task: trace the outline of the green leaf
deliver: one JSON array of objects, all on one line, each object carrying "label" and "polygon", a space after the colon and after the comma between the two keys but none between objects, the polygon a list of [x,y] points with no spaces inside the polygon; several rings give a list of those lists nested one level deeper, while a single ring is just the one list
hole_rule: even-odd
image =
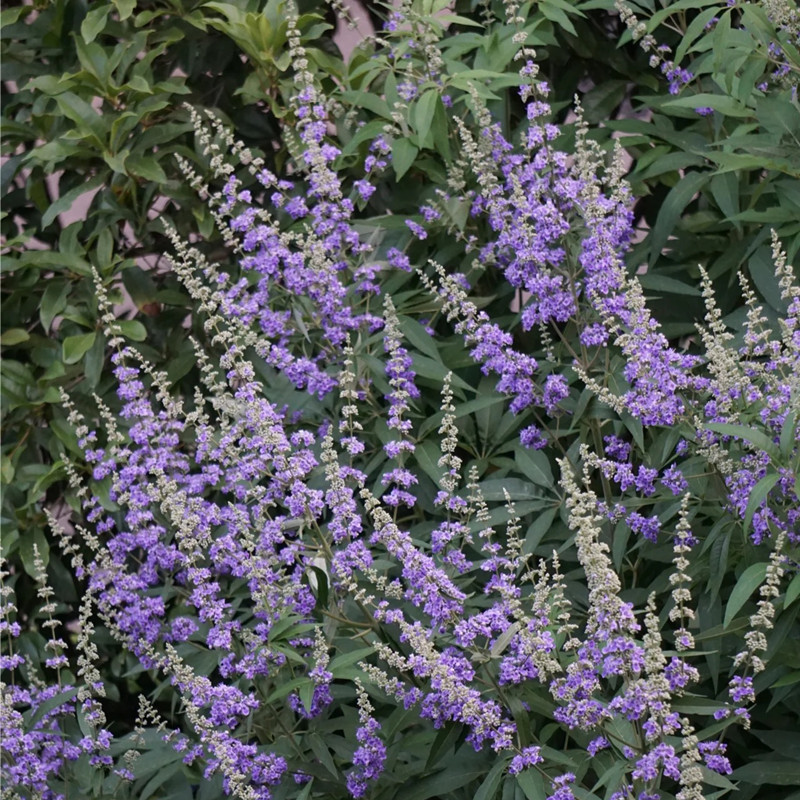
[{"label": "green leaf", "polygon": [[525,537],[522,549],[522,554],[529,554],[534,552],[544,537],[550,530],[559,511],[558,506],[542,510],[536,517],[529,527]]},{"label": "green leaf", "polygon": [[555,485],[550,462],[546,454],[539,450],[530,450],[519,447],[515,449],[515,460],[522,473],[536,485],[551,488]]},{"label": "green leaf", "polygon": [[517,784],[522,790],[527,800],[545,800],[547,793],[543,779],[541,775],[533,770],[528,769],[515,776]]},{"label": "green leaf", "polygon": [[[444,379],[450,370],[440,361],[413,352],[412,357],[412,367],[414,371],[418,376],[443,383]],[[471,391],[472,387],[453,373],[451,381],[452,386]]]},{"label": "green leaf", "polygon": [[145,341],[147,337],[147,332],[145,326],[137,320],[121,320],[116,323],[123,335],[128,338],[138,342]]},{"label": "green leaf", "polygon": [[770,246],[765,246],[757,249],[750,258],[748,264],[748,271],[751,279],[760,293],[771,307],[780,312],[786,310],[786,305],[781,297],[781,290],[776,276]]},{"label": "green leaf", "polygon": [[[688,51],[697,38],[702,37],[706,30],[707,24],[718,14],[718,8],[714,7],[700,13],[695,17],[687,28],[685,34],[681,39],[675,52],[675,63],[680,64]],[[711,5],[711,3],[706,3],[703,5]]]},{"label": "green leaf", "polygon": [[70,701],[79,693],[81,687],[74,687],[58,693],[41,703],[36,705],[32,714],[29,710],[22,715],[26,718],[26,729],[33,731],[36,725],[45,715],[61,706],[61,705]]},{"label": "green leaf", "polygon": [[0,27],[5,28],[14,24],[21,18],[35,11],[33,6],[20,5],[14,8],[3,9],[0,13]]},{"label": "green leaf", "polygon": [[751,492],[747,504],[744,522],[744,532],[748,533],[755,513],[767,497],[772,488],[777,484],[781,476],[777,473],[772,473],[767,475],[758,482]]},{"label": "green leaf", "polygon": [[485,771],[485,766],[479,763],[475,765],[474,761],[466,762],[462,758],[460,762],[453,760],[446,770],[434,775],[426,777],[403,790],[403,800],[430,800],[438,797],[451,795],[454,791],[481,777]]},{"label": "green leaf", "polygon": [[311,711],[313,700],[313,696],[316,686],[316,685],[313,681],[306,679],[301,685],[298,692],[298,695],[303,707],[307,713]]},{"label": "green leaf", "polygon": [[501,478],[482,481],[480,487],[483,497],[488,501],[505,501],[506,491],[512,501],[521,500],[533,500],[542,498],[543,494],[540,488],[530,482],[515,478]]},{"label": "green leaf", "polygon": [[95,389],[99,383],[102,376],[105,359],[106,338],[103,334],[99,334],[86,355],[83,363],[84,371],[89,388]]},{"label": "green leaf", "polygon": [[484,25],[470,18],[456,14],[442,14],[437,16],[438,21],[444,24],[457,24],[461,26],[468,27],[484,28]]},{"label": "green leaf", "polygon": [[800,753],[800,733],[794,731],[782,729],[772,729],[770,730],[753,730],[752,733],[772,751],[790,760],[796,760],[797,753]]},{"label": "green leaf", "polygon": [[413,128],[417,135],[420,145],[429,146],[428,141],[431,127],[438,103],[439,103],[439,89],[429,89],[422,94],[414,103],[410,115],[410,121]]},{"label": "green leaf", "polygon": [[681,108],[690,109],[709,107],[727,116],[742,118],[755,116],[755,110],[746,106],[734,98],[728,95],[704,93],[697,93],[670,100],[662,104],[661,109],[677,109]]},{"label": "green leaf", "polygon": [[148,777],[162,770],[168,765],[174,763],[182,758],[180,753],[176,751],[171,747],[160,746],[142,753],[139,756],[133,763],[132,770],[136,778],[143,778]]},{"label": "green leaf", "polygon": [[800,683],[800,670],[796,670],[786,674],[770,685],[770,688],[775,689]]},{"label": "green leaf", "polygon": [[40,321],[46,333],[48,332],[53,320],[66,306],[67,299],[70,289],[70,285],[66,281],[53,278],[50,278],[43,294],[39,311]]},{"label": "green leaf", "polygon": [[0,462],[0,481],[5,485],[11,484],[14,479],[15,473],[15,468],[10,458],[6,454],[2,454]]},{"label": "green leaf", "polygon": [[775,459],[779,461],[780,455],[778,449],[770,438],[764,433],[749,427],[741,425],[729,423],[709,423],[706,427],[715,432],[725,435],[742,439],[752,444],[768,454]]},{"label": "green leaf", "polygon": [[711,180],[710,185],[711,191],[715,201],[726,218],[733,220],[738,230],[742,225],[734,219],[740,212],[740,196],[738,175],[733,172],[725,172],[714,176]]},{"label": "green leaf", "polygon": [[710,178],[708,174],[695,171],[687,173],[683,179],[674,187],[670,191],[662,205],[650,237],[650,254],[649,265],[652,267],[659,257],[668,240],[686,207]]},{"label": "green leaf", "polygon": [[331,776],[338,779],[339,775],[329,749],[320,735],[315,733],[309,733],[306,737],[317,760],[327,769]]},{"label": "green leaf", "polygon": [[726,608],[723,623],[723,628],[728,628],[737,613],[748,600],[756,589],[764,582],[768,563],[753,564],[744,571],[739,578],[730,595]]},{"label": "green leaf", "polygon": [[356,663],[367,658],[370,655],[374,653],[374,647],[368,647],[366,648],[361,648],[353,652],[341,654],[333,658],[329,663],[328,670],[333,674],[334,678],[340,677],[337,673],[342,671]]},{"label": "green leaf", "polygon": [[136,5],[136,0],[111,0],[119,13],[120,20],[123,21],[129,18],[135,9]]},{"label": "green leaf", "polygon": [[500,785],[502,781],[507,764],[506,759],[499,759],[489,772],[480,786],[473,796],[472,800],[495,800]]},{"label": "green leaf", "polygon": [[105,127],[105,120],[111,121],[106,117],[104,117],[82,98],[72,92],[65,92],[54,97],[62,114],[75,123],[78,133],[91,138],[102,149],[105,145],[104,137]]},{"label": "green leaf", "polygon": [[405,138],[398,138],[394,140],[392,147],[392,162],[397,181],[400,181],[411,166],[419,152],[418,148]]},{"label": "green leaf", "polygon": [[81,24],[81,36],[87,44],[91,43],[104,28],[111,9],[111,5],[105,5],[98,8],[94,8],[89,11]]},{"label": "green leaf", "polygon": [[733,779],[760,786],[766,784],[786,786],[800,785],[800,763],[796,761],[753,761],[735,770],[731,777]]},{"label": "green leaf", "polygon": [[15,345],[30,340],[30,335],[24,329],[18,328],[11,328],[3,332],[0,338],[0,344],[7,346]]},{"label": "green leaf", "polygon": [[438,487],[445,469],[438,466],[438,461],[441,456],[441,451],[437,443],[429,439],[427,439],[417,445],[415,452],[415,457],[418,464]]},{"label": "green leaf", "polygon": [[644,289],[671,294],[677,294],[693,296],[701,296],[701,290],[695,286],[687,284],[665,275],[653,272],[649,272],[636,276]]},{"label": "green leaf", "polygon": [[22,533],[19,543],[19,553],[26,573],[32,578],[36,578],[36,571],[34,563],[34,544],[37,549],[42,562],[46,568],[49,561],[49,545],[46,537],[42,530],[37,528],[30,529]]},{"label": "green leaf", "polygon": [[108,228],[104,228],[100,233],[96,245],[97,262],[101,272],[104,273],[112,263],[113,259],[113,254],[114,242],[112,233]]},{"label": "green leaf", "polygon": [[506,629],[496,640],[492,646],[490,653],[491,657],[498,658],[507,648],[513,638],[519,630],[520,626],[520,622],[515,622]]},{"label": "green leaf", "polygon": [[387,102],[371,92],[365,91],[350,91],[342,93],[345,101],[351,103],[355,107],[362,107],[383,118],[388,120],[392,120],[391,111]]},{"label": "green leaf", "polygon": [[154,158],[131,155],[125,160],[125,170],[132,176],[143,178],[148,181],[160,184],[166,184],[168,180],[166,174],[162,168]]},{"label": "green leaf", "polygon": [[65,478],[66,474],[65,463],[61,460],[57,460],[46,473],[38,478],[33,486],[28,493],[28,502],[29,504],[38,500],[48,487],[57,481]]},{"label": "green leaf", "polygon": [[47,227],[54,221],[59,214],[69,211],[74,205],[76,200],[104,183],[108,176],[107,170],[100,170],[100,172],[59,197],[58,199],[48,206],[42,217],[42,226]]},{"label": "green leaf", "polygon": [[411,344],[431,358],[437,361],[441,361],[441,356],[437,347],[435,340],[417,320],[404,315],[398,315],[401,331]]},{"label": "green leaf", "polygon": [[784,600],[784,609],[794,602],[800,594],[800,574],[796,574],[787,588]]},{"label": "green leaf", "polygon": [[62,344],[62,355],[63,361],[67,364],[74,364],[78,362],[93,345],[96,337],[96,331],[90,333],[71,336],[66,337]]}]

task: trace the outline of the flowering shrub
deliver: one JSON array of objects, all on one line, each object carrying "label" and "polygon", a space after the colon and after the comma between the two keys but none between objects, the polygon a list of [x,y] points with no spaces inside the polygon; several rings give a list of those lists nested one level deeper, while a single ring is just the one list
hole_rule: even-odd
[{"label": "flowering shrub", "polygon": [[[231,258],[218,265],[168,225],[173,265],[207,337],[193,342],[200,384],[185,393],[126,339],[104,280],[95,274],[95,292],[109,346],[118,402],[90,418],[62,396],[82,458],[64,464],[76,502],[69,519],[48,510],[50,523],[83,593],[72,609],[56,601],[39,547],[34,544],[35,614],[17,614],[10,566],[3,587],[3,757],[4,790],[12,796],[314,798],[674,798],[685,800],[798,785],[796,628],[800,526],[800,289],[779,234],[772,233],[771,261],[782,317],[773,328],[747,280],[741,281],[747,317],[740,343],[724,323],[705,264],[699,267],[706,311],[693,336],[677,343],[665,335],[627,258],[636,249],[633,204],[620,149],[608,159],[578,104],[570,151],[563,150],[524,11],[510,2],[488,29],[511,44],[500,70],[458,66],[447,50],[478,47],[468,31],[450,35],[446,27],[473,24],[439,3],[405,4],[390,12],[381,35],[351,62],[350,85],[327,97],[315,81],[294,15],[288,16],[287,39],[295,79],[285,139],[293,159],[278,175],[215,119],[193,114],[209,175],[183,161],[184,174],[214,216]],[[496,116],[494,91],[512,85],[524,114],[513,136]],[[671,60],[662,73],[677,90],[691,79]],[[766,9],[785,40],[797,22]]]}]

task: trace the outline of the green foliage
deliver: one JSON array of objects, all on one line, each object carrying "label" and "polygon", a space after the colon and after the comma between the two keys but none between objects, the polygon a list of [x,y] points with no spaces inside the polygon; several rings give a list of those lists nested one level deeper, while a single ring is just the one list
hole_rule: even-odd
[{"label": "green foliage", "polygon": [[[280,142],[291,75],[285,36],[286,5],[282,0],[209,4],[192,0],[164,4],[58,1],[41,5],[22,5],[2,10],[3,105],[2,232],[4,243],[3,263],[2,464],[4,550],[13,556],[19,541],[42,537],[46,527],[41,503],[54,503],[63,493],[63,473],[56,463],[61,450],[78,453],[60,406],[59,387],[67,387],[83,408],[92,409],[94,393],[108,402],[107,345],[98,317],[91,272],[93,268],[115,286],[113,298],[130,318],[123,322],[125,336],[144,344],[144,350],[155,363],[166,363],[172,380],[192,380],[194,358],[185,323],[191,316],[190,300],[167,268],[164,220],[186,234],[197,227],[206,237],[208,250],[220,248],[212,218],[186,181],[176,160],[180,155],[202,173],[208,168],[197,147],[187,107],[212,110],[233,124],[247,143],[265,149],[271,167],[286,160],[285,148],[264,147],[264,142]],[[324,83],[332,81],[340,68],[327,24],[316,13],[306,13],[298,23],[315,64],[322,64]]]}]

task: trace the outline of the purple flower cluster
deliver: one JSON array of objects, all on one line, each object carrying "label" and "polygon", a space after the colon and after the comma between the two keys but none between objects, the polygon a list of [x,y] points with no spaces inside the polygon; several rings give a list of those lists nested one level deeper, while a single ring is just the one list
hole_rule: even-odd
[{"label": "purple flower cluster", "polygon": [[[70,687],[62,687],[55,684],[42,689],[3,685],[0,709],[0,744],[3,754],[3,785],[8,790],[22,790],[26,792],[34,792],[46,800],[55,800],[59,796],[50,787],[50,780],[62,773],[65,762],[76,761],[84,750],[65,738],[61,730],[60,717],[74,714],[75,701],[66,699],[61,703],[53,704],[52,699],[63,692],[69,693]],[[36,725],[32,728],[26,722],[23,716],[24,712],[36,712],[43,709]]]},{"label": "purple flower cluster", "polygon": [[374,718],[368,717],[356,731],[356,739],[360,743],[353,756],[353,770],[347,775],[347,788],[353,798],[360,798],[366,793],[369,782],[376,780],[382,773],[386,757],[386,749],[379,736],[380,725]]}]

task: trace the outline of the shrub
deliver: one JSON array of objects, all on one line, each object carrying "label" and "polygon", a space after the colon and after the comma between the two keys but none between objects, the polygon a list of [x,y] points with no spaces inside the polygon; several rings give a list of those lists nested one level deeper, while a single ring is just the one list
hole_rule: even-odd
[{"label": "shrub", "polygon": [[[213,173],[207,181],[185,161],[185,179],[206,202],[232,257],[219,265],[168,225],[173,265],[208,341],[192,343],[201,385],[187,392],[126,339],[111,302],[112,277],[94,274],[98,311],[111,351],[118,402],[90,421],[65,394],[71,428],[84,457],[64,464],[79,505],[74,526],[50,512],[51,523],[83,593],[73,642],[57,632],[75,610],[55,603],[38,545],[31,546],[39,606],[28,621],[14,614],[12,581],[4,585],[5,668],[20,677],[2,689],[7,783],[28,794],[133,797],[356,797],[699,798],[738,790],[742,798],[796,784],[796,641],[798,533],[800,290],[777,231],[769,247],[780,326],[771,324],[745,278],[742,343],[730,334],[712,286],[716,261],[698,266],[706,318],[691,338],[671,342],[656,319],[635,268],[643,248],[654,248],[657,278],[665,223],[639,246],[621,152],[609,160],[579,105],[574,127],[556,124],[529,39],[560,4],[544,3],[530,19],[513,7],[475,38],[457,28],[473,20],[433,16],[440,7],[406,4],[391,13],[380,41],[351,60],[347,84],[327,98],[314,77],[293,16],[287,31],[294,81],[286,139],[292,166],[281,172],[211,118],[195,115],[198,145]],[[495,93],[510,84],[519,90],[513,125],[496,121]],[[505,42],[499,70],[479,63],[493,42]],[[772,8],[762,24],[792,26]],[[454,54],[475,53],[475,66],[459,67]],[[138,695],[138,715],[121,702]],[[673,61],[661,76],[676,81]]]},{"label": "shrub", "polygon": [[[15,5],[2,11],[3,111],[2,233],[3,237],[3,444],[2,465],[5,553],[32,576],[34,541],[48,564],[49,542],[42,506],[63,496],[65,476],[59,452],[79,453],[60,406],[59,387],[67,386],[81,408],[92,409],[92,394],[114,395],[107,369],[107,348],[94,295],[92,268],[113,284],[112,299],[125,313],[123,328],[157,363],[169,363],[170,379],[194,383],[192,351],[184,324],[191,304],[162,257],[168,245],[161,222],[166,218],[185,236],[199,228],[209,254],[219,247],[211,217],[182,178],[176,156],[199,165],[187,103],[198,109],[211,109],[234,125],[246,142],[280,142],[286,99],[282,91],[291,84],[286,65],[285,28],[280,2],[203,4],[189,0],[167,4],[65,2]],[[321,64],[330,83],[340,63],[325,51],[330,48],[329,27],[315,14],[304,14],[299,22],[314,65]],[[59,593],[76,598],[66,570],[59,562]],[[287,156],[280,145],[264,155],[273,166]],[[261,54],[243,61],[240,48]],[[261,16],[260,28],[247,27]]]}]

